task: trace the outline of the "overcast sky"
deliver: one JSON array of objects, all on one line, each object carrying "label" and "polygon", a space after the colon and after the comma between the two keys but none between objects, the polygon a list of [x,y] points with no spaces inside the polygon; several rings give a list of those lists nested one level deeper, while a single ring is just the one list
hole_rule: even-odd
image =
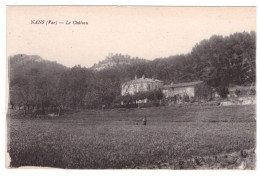
[{"label": "overcast sky", "polygon": [[[209,39],[213,34],[226,36],[236,32],[251,31],[256,31],[256,7],[112,7],[91,7],[73,6],[75,7],[41,6],[36,7],[28,6],[13,6],[7,8],[7,55],[21,54],[38,55],[46,59],[60,63],[70,67],[79,64],[83,66],[89,67],[106,57],[110,53],[116,53],[127,54],[133,57],[138,57],[152,60],[158,57],[167,57],[172,55],[189,53],[194,45],[204,39]],[[63,24],[51,25],[31,24],[31,20],[50,20],[59,22],[76,21],[88,22],[88,25],[67,25]]]}]

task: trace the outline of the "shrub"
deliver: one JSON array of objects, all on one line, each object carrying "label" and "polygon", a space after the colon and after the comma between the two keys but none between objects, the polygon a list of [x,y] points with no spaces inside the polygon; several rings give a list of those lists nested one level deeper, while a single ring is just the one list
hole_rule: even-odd
[{"label": "shrub", "polygon": [[220,86],[216,88],[217,93],[219,94],[221,98],[227,98],[227,96],[229,93],[229,91],[227,87],[223,86]]}]

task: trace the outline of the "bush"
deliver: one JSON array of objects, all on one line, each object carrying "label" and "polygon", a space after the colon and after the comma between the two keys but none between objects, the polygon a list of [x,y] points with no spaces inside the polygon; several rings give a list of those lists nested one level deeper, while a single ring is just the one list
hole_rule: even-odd
[{"label": "bush", "polygon": [[229,93],[229,91],[227,87],[223,86],[220,86],[216,88],[216,90],[222,99],[223,98],[227,98],[227,96]]},{"label": "bush", "polygon": [[184,95],[183,98],[184,103],[185,102],[189,102],[190,100],[188,95]]},{"label": "bush", "polygon": [[240,89],[236,89],[235,92],[236,95],[239,96],[241,95],[241,90]]},{"label": "bush", "polygon": [[255,89],[251,89],[249,94],[251,95],[255,95],[256,94],[256,90]]}]

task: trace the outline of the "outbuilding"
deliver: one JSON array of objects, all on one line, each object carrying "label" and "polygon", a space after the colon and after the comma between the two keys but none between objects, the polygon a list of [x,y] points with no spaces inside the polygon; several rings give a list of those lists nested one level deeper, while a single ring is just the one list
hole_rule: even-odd
[{"label": "outbuilding", "polygon": [[210,87],[206,85],[203,81],[197,81],[193,82],[183,83],[178,83],[176,84],[172,83],[169,85],[165,85],[161,87],[162,92],[164,96],[164,98],[174,100],[175,103],[179,103],[185,101],[195,100],[202,99],[210,99],[208,98],[212,97],[212,91]]}]

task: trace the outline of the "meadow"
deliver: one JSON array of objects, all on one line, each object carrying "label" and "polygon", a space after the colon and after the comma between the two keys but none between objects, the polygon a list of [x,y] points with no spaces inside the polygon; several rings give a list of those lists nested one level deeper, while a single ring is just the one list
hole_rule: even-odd
[{"label": "meadow", "polygon": [[[223,154],[226,159],[231,154],[245,150],[251,150],[255,148],[256,136],[256,110],[255,105],[235,106],[180,106],[125,109],[97,110],[87,110],[55,117],[47,117],[35,118],[27,117],[23,118],[13,114],[17,111],[10,111],[10,115],[7,119],[8,135],[8,151],[11,158],[10,167],[35,166],[77,169],[108,169],[161,168],[164,163],[169,169],[186,169],[209,168],[217,163],[221,164],[220,168],[226,168],[232,164],[240,164],[229,159],[223,163],[219,159]],[[147,116],[147,126],[141,125],[143,116]]]}]

